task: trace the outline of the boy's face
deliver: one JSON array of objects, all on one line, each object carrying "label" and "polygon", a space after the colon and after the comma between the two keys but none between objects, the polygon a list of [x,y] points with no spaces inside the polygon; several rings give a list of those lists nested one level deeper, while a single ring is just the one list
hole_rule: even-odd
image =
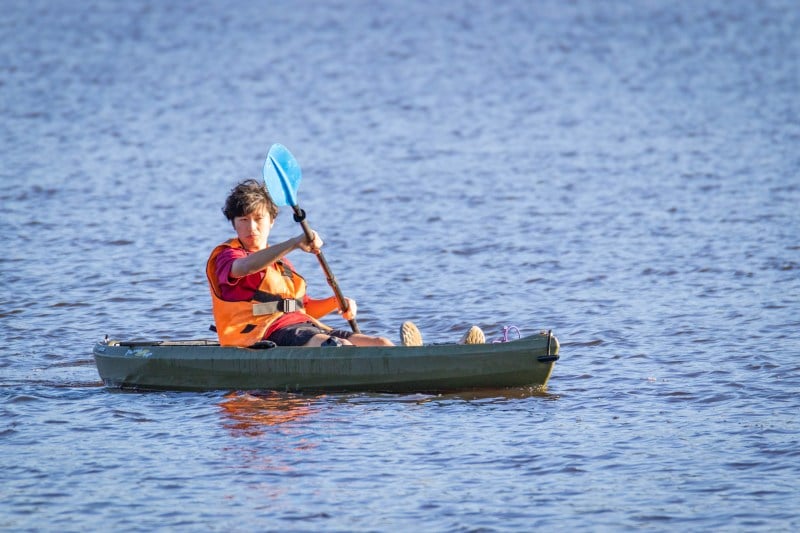
[{"label": "boy's face", "polygon": [[269,235],[273,222],[266,208],[262,208],[243,216],[234,218],[233,225],[239,239],[249,251],[257,251],[266,248]]}]

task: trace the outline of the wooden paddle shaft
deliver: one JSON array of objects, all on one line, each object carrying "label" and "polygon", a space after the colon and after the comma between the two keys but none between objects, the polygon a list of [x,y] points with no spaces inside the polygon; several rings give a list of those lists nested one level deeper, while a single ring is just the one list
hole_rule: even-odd
[{"label": "wooden paddle shaft", "polygon": [[[349,309],[349,306],[339,287],[337,282],[321,250],[317,250],[316,256],[326,276],[329,285],[333,291],[341,310],[346,313]],[[305,219],[305,212],[297,206],[293,206],[295,214],[295,220],[299,222],[308,240],[313,242],[314,236],[313,232]],[[361,333],[355,318],[348,321],[354,333]]]}]

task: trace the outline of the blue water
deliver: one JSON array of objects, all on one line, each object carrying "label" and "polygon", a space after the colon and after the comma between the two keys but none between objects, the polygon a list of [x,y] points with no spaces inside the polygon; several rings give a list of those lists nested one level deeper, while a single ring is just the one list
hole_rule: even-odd
[{"label": "blue water", "polygon": [[[800,7],[795,1],[354,2],[76,2],[7,0],[0,11],[0,235],[5,243],[0,271],[0,530],[108,530],[472,531],[587,530],[795,531],[800,525],[800,84]],[[319,396],[247,391],[195,393],[121,393],[101,386],[90,348],[105,335],[127,339],[208,338],[211,313],[203,266],[210,249],[232,233],[219,208],[236,181],[257,175],[272,142],[288,145],[304,169],[299,201],[326,242],[326,255],[345,293],[358,301],[361,329],[395,338],[402,320],[416,320],[428,342],[454,341],[473,322],[496,338],[504,325],[518,325],[526,334],[553,328],[562,353],[546,392],[517,389],[440,396],[345,394]],[[293,256],[317,297],[328,294],[323,274],[310,256]],[[287,238],[300,232],[288,213],[281,214],[273,238]]]}]

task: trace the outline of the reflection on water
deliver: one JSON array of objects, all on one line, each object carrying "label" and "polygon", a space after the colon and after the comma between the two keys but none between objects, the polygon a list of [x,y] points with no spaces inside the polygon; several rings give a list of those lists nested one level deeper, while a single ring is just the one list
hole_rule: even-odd
[{"label": "reflection on water", "polygon": [[260,392],[244,392],[236,391],[225,395],[223,401],[219,404],[223,413],[227,418],[224,422],[224,426],[235,436],[242,436],[255,437],[263,435],[269,427],[284,424],[314,415],[320,410],[312,406],[315,399],[322,398],[312,396],[270,391]]}]

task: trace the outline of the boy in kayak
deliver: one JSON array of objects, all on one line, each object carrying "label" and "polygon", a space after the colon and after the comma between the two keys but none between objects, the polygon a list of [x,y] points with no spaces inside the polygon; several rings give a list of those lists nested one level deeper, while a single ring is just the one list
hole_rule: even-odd
[{"label": "boy in kayak", "polygon": [[[386,338],[330,328],[317,320],[337,309],[345,320],[355,319],[357,311],[356,301],[346,298],[349,310],[344,313],[339,309],[336,297],[313,299],[306,294],[306,281],[294,269],[286,255],[295,250],[316,254],[323,245],[322,239],[314,232],[312,241],[303,234],[274,245],[267,244],[269,233],[279,211],[264,185],[251,179],[242,182],[233,189],[226,200],[223,213],[232,224],[237,236],[216,247],[212,252],[207,263],[206,270],[211,292],[215,325],[221,345],[251,346],[263,340],[284,346],[392,346],[392,342]],[[401,327],[401,339],[405,346],[422,346],[421,334],[413,323],[405,322]],[[470,343],[483,342],[483,333],[474,325],[461,341]]]}]

